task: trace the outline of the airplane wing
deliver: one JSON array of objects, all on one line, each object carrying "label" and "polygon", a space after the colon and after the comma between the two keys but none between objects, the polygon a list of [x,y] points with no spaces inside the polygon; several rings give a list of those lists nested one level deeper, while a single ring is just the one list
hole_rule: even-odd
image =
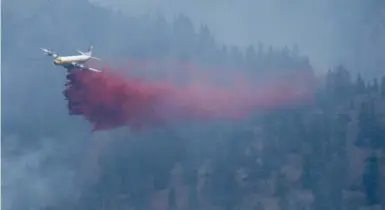
[{"label": "airplane wing", "polygon": [[102,72],[100,70],[93,68],[89,67],[85,67],[84,69],[97,72]]},{"label": "airplane wing", "polygon": [[77,68],[88,70],[97,72],[101,72],[100,70],[89,67],[83,64],[75,63],[73,61],[72,65]]},{"label": "airplane wing", "polygon": [[44,48],[40,48],[43,52],[45,55],[51,56],[55,58],[58,57],[58,54],[50,50]]}]

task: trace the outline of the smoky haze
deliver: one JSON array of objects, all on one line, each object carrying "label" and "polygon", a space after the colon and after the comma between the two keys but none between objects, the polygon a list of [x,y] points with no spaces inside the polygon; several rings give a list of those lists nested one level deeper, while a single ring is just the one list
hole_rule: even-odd
[{"label": "smoky haze", "polygon": [[[80,117],[69,116],[62,92],[66,81],[64,69],[52,66],[52,61],[40,52],[39,47],[50,48],[64,55],[74,54],[76,49],[84,50],[91,44],[95,46],[94,53],[106,62],[124,61],[128,57],[160,60],[185,59],[194,62],[208,62],[212,65],[223,65],[238,70],[247,65],[241,54],[249,44],[255,44],[254,48],[248,48],[253,62],[261,71],[260,80],[264,80],[272,70],[289,66],[293,69],[315,70],[323,73],[326,68],[342,63],[367,76],[377,75],[384,65],[385,37],[381,20],[384,6],[383,1],[336,0],[256,1],[126,1],[107,1],[90,3],[84,0],[68,0],[64,1],[48,0],[29,1],[25,0],[4,0],[2,4],[2,131],[2,207],[6,210],[61,208],[67,209],[79,205],[84,205],[88,208],[101,208],[100,199],[91,197],[98,193],[105,198],[120,193],[131,194],[136,209],[146,209],[152,190],[145,188],[156,173],[155,188],[163,190],[167,185],[171,169],[176,160],[182,159],[189,173],[194,174],[206,158],[215,158],[219,174],[229,171],[225,166],[235,167],[238,148],[234,142],[243,142],[252,131],[260,129],[253,127],[242,133],[244,124],[224,124],[195,125],[170,131],[155,131],[142,134],[134,134],[127,128],[110,131],[91,133],[89,124]],[[237,198],[237,194],[226,177],[217,181],[210,194],[217,195],[216,202],[221,205],[231,198]],[[126,184],[122,190],[114,180],[121,180]],[[296,150],[289,140],[283,147]],[[228,191],[219,187],[228,183],[231,185]],[[188,183],[194,183],[194,178],[186,177]],[[122,10],[124,14],[113,11],[114,7]],[[273,150],[268,157],[281,153]],[[281,50],[286,44],[290,49]],[[274,46],[274,50],[269,49],[270,44]],[[270,133],[280,133],[276,129]],[[179,17],[179,13],[187,16]],[[379,31],[372,36],[374,30]]]},{"label": "smoky haze", "polygon": [[137,15],[149,13],[163,13],[170,19],[181,13],[190,17],[196,26],[207,24],[215,37],[223,43],[241,46],[255,45],[259,42],[266,44],[280,47],[285,45],[291,46],[298,44],[302,52],[310,57],[311,62],[318,71],[325,72],[329,67],[342,63],[358,71],[363,71],[375,74],[380,73],[384,66],[383,58],[385,54],[385,40],[384,36],[385,26],[385,3],[380,0],[375,1],[345,0],[318,0],[314,1],[298,0],[291,1],[283,0],[259,0],[255,1],[245,0],[210,1],[170,0],[157,0],[131,1],[115,0],[111,1],[97,0],[91,0],[97,3],[118,9],[131,15]]}]

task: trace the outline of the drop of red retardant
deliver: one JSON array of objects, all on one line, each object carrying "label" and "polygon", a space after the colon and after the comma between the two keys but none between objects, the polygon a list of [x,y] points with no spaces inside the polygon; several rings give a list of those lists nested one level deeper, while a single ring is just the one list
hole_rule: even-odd
[{"label": "drop of red retardant", "polygon": [[114,73],[104,68],[102,73],[80,70],[74,70],[67,74],[68,81],[64,94],[68,102],[69,115],[81,115],[92,124],[94,131],[110,129],[126,125],[135,128],[158,125],[171,120],[183,120],[232,119],[237,119],[248,116],[255,109],[270,109],[287,106],[306,101],[311,97],[311,80],[304,76],[278,79],[262,86],[249,86],[239,78],[236,87],[226,89],[205,84],[192,83],[182,86],[177,86],[170,82],[142,81]]}]

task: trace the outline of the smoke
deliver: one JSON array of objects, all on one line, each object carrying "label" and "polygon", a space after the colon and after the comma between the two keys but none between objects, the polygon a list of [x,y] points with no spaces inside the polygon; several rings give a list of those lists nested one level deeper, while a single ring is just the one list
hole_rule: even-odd
[{"label": "smoke", "polygon": [[[210,69],[186,64],[168,65],[163,66],[148,62],[129,62],[133,66],[122,68],[118,71],[105,67],[102,73],[78,70],[71,71],[67,76],[68,82],[64,94],[68,102],[69,115],[81,115],[93,125],[93,130],[101,130],[114,128],[126,125],[135,128],[141,128],[149,126],[157,126],[169,123],[179,123],[191,121],[200,122],[214,120],[242,120],[256,111],[281,108],[308,101],[311,97],[312,89],[312,76],[306,71],[297,70],[292,73],[265,81],[256,82],[251,73],[228,69]],[[145,75],[155,75],[149,72],[158,71],[159,75],[150,77]]]},{"label": "smoke", "polygon": [[25,209],[29,208],[36,209],[43,209],[58,204],[55,202],[76,198],[78,189],[75,183],[75,171],[69,161],[63,161],[70,152],[68,145],[57,144],[54,139],[48,138],[42,139],[40,144],[32,148],[21,150],[20,148],[21,140],[19,136],[12,135],[3,139],[3,145],[7,145],[3,149],[2,164],[2,168],[5,172],[2,177],[2,188],[3,196],[2,208],[7,210],[12,209]]},{"label": "smoke", "polygon": [[155,0],[132,1],[114,0],[110,1],[100,0],[89,0],[92,2],[116,8],[130,15],[150,14],[163,13],[171,20],[179,14],[187,15],[197,27],[202,24],[207,24],[212,34],[222,43],[244,47],[250,44],[256,45],[260,42],[269,45],[278,46],[298,44],[302,52],[310,57],[312,65],[320,72],[326,72],[329,67],[341,64],[346,65],[349,69],[367,74],[372,71],[377,71],[385,65],[383,61],[384,53],[384,17],[385,1],[337,0],[316,0],[312,1],[300,0],[289,1],[281,0],[260,0],[252,1],[248,0],[226,1],[215,0],[211,1],[171,0]]}]

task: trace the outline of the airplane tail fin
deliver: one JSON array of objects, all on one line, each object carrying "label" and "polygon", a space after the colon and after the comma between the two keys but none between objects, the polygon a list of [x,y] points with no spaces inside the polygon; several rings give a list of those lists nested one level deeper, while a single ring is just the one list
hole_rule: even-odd
[{"label": "airplane tail fin", "polygon": [[77,50],[77,52],[83,55],[91,56],[92,54],[93,46],[92,45],[88,48],[87,52],[83,52],[79,50]]},{"label": "airplane tail fin", "polygon": [[93,46],[91,46],[93,45],[89,46],[88,51],[84,54],[90,56],[92,55]]}]

